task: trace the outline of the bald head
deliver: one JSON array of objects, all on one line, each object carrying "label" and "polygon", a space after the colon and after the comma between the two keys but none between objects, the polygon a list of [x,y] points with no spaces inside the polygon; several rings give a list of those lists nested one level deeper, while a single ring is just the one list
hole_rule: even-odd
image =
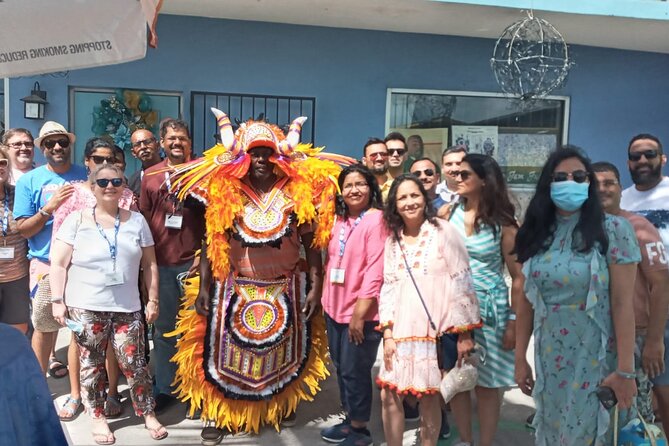
[{"label": "bald head", "polygon": [[154,135],[149,130],[143,129],[138,129],[131,135],[132,153],[133,155],[142,162],[142,167],[147,168],[160,162],[159,147],[158,143]]}]

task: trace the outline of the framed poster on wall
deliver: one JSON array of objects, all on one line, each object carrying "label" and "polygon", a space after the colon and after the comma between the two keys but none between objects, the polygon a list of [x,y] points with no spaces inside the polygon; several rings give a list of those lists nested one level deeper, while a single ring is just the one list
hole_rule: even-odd
[{"label": "framed poster on wall", "polygon": [[[449,136],[442,139],[439,149],[431,148],[430,158],[452,145],[464,145],[473,153],[484,153],[494,157],[502,169],[512,190],[533,190],[540,171],[550,151],[567,142],[569,115],[569,96],[550,96],[527,104],[499,93],[428,90],[387,89],[386,130],[398,130],[404,135],[433,130]],[[437,161],[441,164],[440,154]]]},{"label": "framed poster on wall", "polygon": [[148,129],[158,138],[159,124],[165,118],[179,118],[183,117],[181,92],[143,90],[119,88],[117,89],[105,88],[69,87],[69,127],[77,137],[73,154],[75,162],[80,163],[83,159],[84,148],[87,140],[95,136],[103,136],[109,138],[126,152],[126,176],[130,176],[141,164],[131,155],[130,135],[137,129]]}]

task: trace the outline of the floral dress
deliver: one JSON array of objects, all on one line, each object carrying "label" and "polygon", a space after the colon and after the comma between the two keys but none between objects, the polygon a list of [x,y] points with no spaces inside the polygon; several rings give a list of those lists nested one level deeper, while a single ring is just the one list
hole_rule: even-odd
[{"label": "floral dress", "polygon": [[[450,223],[437,219],[437,226],[427,221],[423,223],[418,241],[413,244],[405,244],[401,234],[399,244],[392,235],[386,241],[384,256],[384,282],[381,289],[379,301],[380,330],[391,326],[397,350],[393,360],[392,370],[387,370],[383,364],[376,382],[380,385],[398,393],[419,395],[437,393],[441,380],[441,372],[437,362],[436,338],[441,332],[454,333],[468,331],[480,326],[479,307],[473,287],[467,252],[462,240]],[[437,328],[436,333],[432,328],[415,287],[406,269],[400,245],[404,251],[423,299]]]},{"label": "floral dress", "polygon": [[536,381],[533,393],[537,411],[534,421],[537,445],[553,446],[574,445],[604,445],[611,416],[598,401],[595,391],[599,383],[617,367],[617,361],[609,291],[609,263],[624,264],[640,262],[639,247],[632,227],[625,219],[606,215],[605,227],[609,242],[608,250],[604,256],[596,249],[583,253],[572,248],[572,240],[580,212],[567,217],[558,216],[552,242],[548,249],[525,262],[523,271],[526,278],[525,293],[534,309],[534,330]]}]

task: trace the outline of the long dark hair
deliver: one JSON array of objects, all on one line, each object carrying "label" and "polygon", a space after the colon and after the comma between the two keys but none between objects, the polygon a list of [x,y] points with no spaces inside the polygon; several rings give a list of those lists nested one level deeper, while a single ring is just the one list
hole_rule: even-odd
[{"label": "long dark hair", "polygon": [[515,208],[510,200],[505,179],[499,166],[493,158],[487,155],[479,154],[467,154],[461,162],[469,164],[472,170],[486,184],[482,187],[474,224],[474,229],[477,233],[482,225],[486,225],[491,228],[495,237],[499,228],[503,226],[512,226],[517,227],[517,223],[515,217]]},{"label": "long dark hair", "polygon": [[536,192],[529,204],[524,221],[519,230],[516,237],[515,250],[519,262],[524,262],[535,255],[548,249],[553,240],[554,232],[556,228],[556,207],[550,197],[550,188],[554,171],[558,164],[569,158],[577,158],[585,167],[589,180],[588,197],[580,209],[579,220],[574,230],[573,244],[571,248],[580,252],[588,252],[595,246],[604,254],[608,249],[608,239],[604,225],[604,214],[597,193],[597,181],[591,164],[581,148],[568,145],[558,149],[551,153],[543,168],[536,188]]},{"label": "long dark hair", "polygon": [[[369,187],[369,196],[368,209],[370,208],[383,209],[383,201],[381,192],[377,180],[369,169],[365,166],[361,164],[355,164],[346,167],[342,170],[338,178],[339,189],[341,190],[344,182],[347,176],[352,173],[358,173],[363,176]],[[348,208],[340,194],[336,201],[336,215],[343,217],[348,217]]]},{"label": "long dark hair", "polygon": [[410,181],[417,185],[426,203],[424,213],[425,219],[436,226],[437,225],[436,214],[432,201],[428,197],[427,193],[422,183],[417,177],[412,174],[403,174],[394,179],[390,188],[383,216],[387,227],[391,232],[397,236],[399,232],[404,228],[404,222],[399,214],[397,206],[397,191],[400,185],[406,181]]}]

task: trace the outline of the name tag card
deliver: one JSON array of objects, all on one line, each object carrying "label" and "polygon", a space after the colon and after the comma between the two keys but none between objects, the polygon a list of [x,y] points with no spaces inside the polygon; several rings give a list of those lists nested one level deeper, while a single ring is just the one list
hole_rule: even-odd
[{"label": "name tag card", "polygon": [[0,247],[0,260],[13,260],[14,258],[15,252],[15,248],[13,247]]},{"label": "name tag card", "polygon": [[165,223],[165,227],[173,229],[181,229],[183,220],[183,216],[181,215],[175,214],[173,215],[166,215]]},{"label": "name tag card", "polygon": [[105,285],[108,286],[114,286],[121,285],[125,282],[124,281],[123,275],[121,271],[113,271],[115,272],[106,273],[105,276]]},{"label": "name tag card", "polygon": [[344,284],[345,276],[345,270],[340,268],[331,268],[330,273],[330,279],[331,283],[336,284]]}]

